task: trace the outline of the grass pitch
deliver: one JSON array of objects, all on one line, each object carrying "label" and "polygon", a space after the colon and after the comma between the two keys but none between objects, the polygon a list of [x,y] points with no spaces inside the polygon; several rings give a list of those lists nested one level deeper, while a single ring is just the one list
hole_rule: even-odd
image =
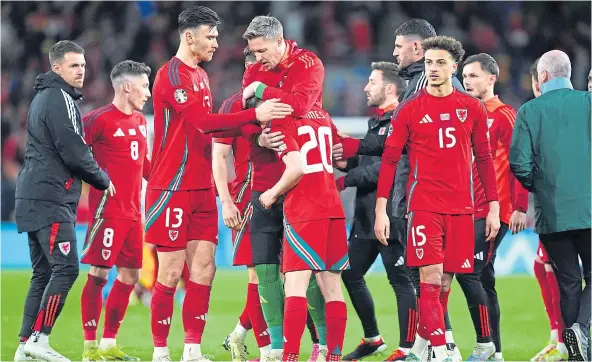
[{"label": "grass pitch", "polygon": [[[545,345],[549,337],[549,324],[536,280],[528,276],[499,278],[497,285],[501,307],[502,349],[506,361],[527,361]],[[221,347],[224,338],[234,327],[245,303],[247,280],[246,270],[219,270],[215,279],[207,322],[202,344],[202,352],[213,356],[215,361],[228,361],[231,355]],[[12,361],[17,345],[24,302],[31,272],[9,270],[1,272],[1,361]],[[82,271],[68,298],[67,303],[54,329],[50,342],[55,349],[73,361],[81,359],[83,342],[80,312],[80,300],[81,290],[86,279]],[[143,305],[130,306],[118,336],[118,343],[130,354],[145,360],[152,360],[152,346],[149,310]],[[397,347],[398,329],[395,297],[384,273],[373,273],[366,278],[374,299],[380,332],[389,347],[388,352]],[[455,282],[450,298],[449,311],[455,340],[465,358],[470,354],[475,342],[475,336],[464,296],[459,286]],[[183,348],[183,332],[180,306],[176,305],[169,340],[172,360],[180,359]],[[363,336],[360,323],[347,297],[349,314],[343,353],[350,353]],[[306,330],[302,342],[301,359],[307,359],[311,348],[310,337]],[[254,359],[259,357],[258,349],[251,333],[246,342],[250,353],[248,358]],[[387,357],[388,353],[367,360],[381,361]],[[102,333],[102,318],[98,333]]]}]

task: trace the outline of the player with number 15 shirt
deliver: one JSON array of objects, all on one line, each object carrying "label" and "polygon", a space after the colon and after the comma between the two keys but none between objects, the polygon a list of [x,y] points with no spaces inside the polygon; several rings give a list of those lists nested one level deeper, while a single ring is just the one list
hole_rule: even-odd
[{"label": "player with number 15 shirt", "polygon": [[[464,227],[450,228],[454,235],[446,234],[446,250],[455,250],[444,257],[455,261],[441,259],[442,255],[430,255],[430,248],[417,245],[415,230],[411,230],[408,236],[412,245],[408,245],[408,266],[419,266],[445,262],[445,272],[461,272],[472,271],[473,250],[469,246],[473,245],[473,212],[472,154],[474,149],[475,160],[480,177],[484,178],[485,192],[488,201],[497,200],[495,176],[487,135],[487,112],[482,103],[475,98],[454,89],[450,95],[442,97],[433,96],[423,89],[401,104],[394,114],[392,121],[392,134],[386,140],[378,186],[377,197],[388,197],[394,179],[397,163],[404,147],[407,148],[411,167],[409,179],[407,208],[409,213],[409,225],[422,225],[426,228],[447,229],[446,225],[431,225],[432,221],[420,222],[426,213],[445,215],[453,223],[463,222]],[[465,260],[469,260],[469,264],[464,265]]]},{"label": "player with number 15 shirt", "polygon": [[125,114],[112,104],[110,104],[91,112],[83,118],[83,123],[86,143],[92,148],[93,155],[100,167],[108,173],[114,185],[117,185],[117,193],[111,197],[107,191],[101,191],[91,188],[89,192],[89,206],[92,213],[81,261],[86,264],[108,267],[115,265],[135,269],[141,268],[143,231],[141,217],[140,205],[142,178],[149,179],[151,164],[147,157],[147,135],[146,120],[141,112],[135,111],[131,114]]}]

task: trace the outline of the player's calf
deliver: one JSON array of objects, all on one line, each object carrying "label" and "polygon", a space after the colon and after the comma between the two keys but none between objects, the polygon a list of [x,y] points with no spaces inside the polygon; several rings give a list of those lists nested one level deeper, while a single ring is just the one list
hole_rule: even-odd
[{"label": "player's calf", "polygon": [[284,331],[284,347],[282,361],[289,361],[298,360],[300,349],[300,344],[306,324],[308,303],[307,304],[306,293],[312,272],[309,270],[301,270],[297,271],[290,271],[285,274],[285,284],[284,286],[286,295],[284,311],[283,329]]},{"label": "player's calf", "polygon": [[150,306],[151,314],[151,326],[153,338],[154,348],[153,360],[163,360],[170,359],[167,344],[167,339],[169,334],[172,321],[174,302],[174,295],[177,283],[179,282],[185,262],[186,254],[184,249],[179,250],[159,248],[157,254],[159,265],[157,277]]},{"label": "player's calf", "polygon": [[327,344],[328,354],[327,361],[341,360],[347,317],[347,308],[344,299],[341,283],[341,271],[322,271],[317,274],[317,279],[320,280],[319,284],[326,302],[325,307],[327,331]]},{"label": "player's calf", "polygon": [[201,350],[201,341],[206,322],[209,306],[211,291],[211,286],[216,270],[214,258],[216,248],[216,244],[212,242],[204,240],[193,240],[188,242],[187,247],[187,258],[189,266],[190,278],[186,287],[186,294],[183,306],[183,322],[185,333],[185,343],[183,355],[183,360],[193,360],[203,357]]}]

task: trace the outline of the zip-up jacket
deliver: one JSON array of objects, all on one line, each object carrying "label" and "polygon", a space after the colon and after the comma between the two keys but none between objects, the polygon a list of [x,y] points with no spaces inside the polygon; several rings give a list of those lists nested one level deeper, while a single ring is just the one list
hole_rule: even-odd
[{"label": "zip-up jacket", "polygon": [[[354,214],[350,236],[361,239],[376,239],[374,231],[376,196],[378,177],[382,157],[361,155],[348,159],[347,168],[342,170],[348,173],[344,178],[344,187],[357,187],[355,199]],[[405,211],[405,188],[394,186],[387,204],[387,213],[391,216],[391,232],[390,239],[405,242],[405,222],[403,218]],[[364,139],[372,139],[383,144],[387,137],[391,119],[394,109],[381,115],[372,116],[368,121],[368,130]],[[396,180],[404,180],[408,179],[409,167],[404,163],[400,161],[397,171]],[[393,205],[397,205],[397,209],[393,210]],[[402,157],[407,159],[407,154]]]},{"label": "zip-up jacket", "polygon": [[37,76],[35,86],[36,94],[30,106],[27,121],[27,145],[24,162],[18,176],[16,191],[15,217],[18,231],[23,232],[35,231],[57,222],[65,222],[76,223],[76,211],[81,192],[82,180],[99,190],[104,190],[109,187],[110,181],[106,173],[100,169],[84,139],[80,110],[76,102],[83,96],[55,73],[51,71]]}]

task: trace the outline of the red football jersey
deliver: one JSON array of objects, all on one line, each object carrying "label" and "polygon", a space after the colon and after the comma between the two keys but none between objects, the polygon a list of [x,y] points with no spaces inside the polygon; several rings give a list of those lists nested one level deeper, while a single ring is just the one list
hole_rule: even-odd
[{"label": "red football jersey", "polygon": [[[214,142],[226,144],[232,146],[233,154],[233,161],[235,173],[235,177],[230,186],[230,194],[236,203],[241,202],[247,194],[248,197],[251,185],[253,170],[252,164],[249,159],[250,144],[243,136],[236,136],[238,137],[214,138]],[[242,93],[239,92],[224,100],[220,108],[219,113],[234,113],[243,110],[242,101]]]},{"label": "red football jersey", "polygon": [[309,112],[313,106],[322,107],[322,93],[325,71],[322,62],[313,52],[299,48],[294,41],[286,40],[288,56],[273,69],[269,70],[259,63],[248,66],[243,76],[243,89],[255,81],[259,81],[267,86],[263,92],[261,99],[265,100],[279,98],[281,102],[288,104],[293,108],[293,117],[300,117]]},{"label": "red football jersey", "polygon": [[339,219],[346,217],[336,185],[332,165],[332,144],[340,142],[340,138],[337,134],[337,130],[329,116],[324,110],[315,107],[302,118],[287,118],[278,122],[273,122],[272,131],[281,131],[285,136],[284,140],[285,145],[279,153],[280,158],[290,152],[299,151],[305,168],[305,173],[295,187],[288,191],[284,203],[284,218],[291,224],[305,221],[334,218]]},{"label": "red football jersey", "polygon": [[475,98],[456,90],[446,97],[432,96],[424,89],[410,97],[398,107],[393,116],[391,134],[386,140],[379,177],[377,197],[388,198],[394,179],[397,163],[404,147],[407,147],[411,167],[408,186],[407,207],[408,211],[426,211],[444,214],[473,214],[472,156],[474,152],[479,174],[485,186],[485,193],[488,200],[497,200],[497,194],[493,164],[487,136],[487,113],[483,104]]},{"label": "red football jersey", "polygon": [[183,109],[190,106],[199,105],[199,114],[194,117],[199,118],[212,112],[212,97],[206,72],[201,67],[192,68],[184,64],[179,58],[174,57],[160,68],[156,75],[153,88],[154,120],[154,140],[152,154],[153,171],[148,184],[148,189],[168,190],[173,191],[206,189],[214,187],[212,172],[212,136],[201,132],[180,114]]},{"label": "red football jersey", "polygon": [[[489,141],[492,154],[500,206],[500,220],[508,225],[511,216],[514,210],[518,210],[526,212],[528,207],[528,191],[523,188],[510,170],[509,163],[509,154],[514,124],[516,116],[516,112],[514,108],[501,102],[497,96],[484,102],[489,116],[487,120]],[[476,174],[477,170],[475,162],[473,162],[473,177],[475,200],[475,219],[485,218],[489,211],[489,205],[485,197],[483,186],[480,179]]]},{"label": "red football jersey", "polygon": [[140,206],[141,196],[142,178],[150,176],[150,162],[147,158],[147,135],[146,120],[142,113],[134,111],[131,115],[124,114],[111,103],[87,114],[83,119],[83,123],[86,143],[91,147],[95,159],[99,165],[109,176],[116,190],[115,196],[109,196],[108,190],[100,191],[90,187],[89,192],[89,206],[91,213],[91,219],[98,218],[112,218],[140,220],[141,216]]}]

